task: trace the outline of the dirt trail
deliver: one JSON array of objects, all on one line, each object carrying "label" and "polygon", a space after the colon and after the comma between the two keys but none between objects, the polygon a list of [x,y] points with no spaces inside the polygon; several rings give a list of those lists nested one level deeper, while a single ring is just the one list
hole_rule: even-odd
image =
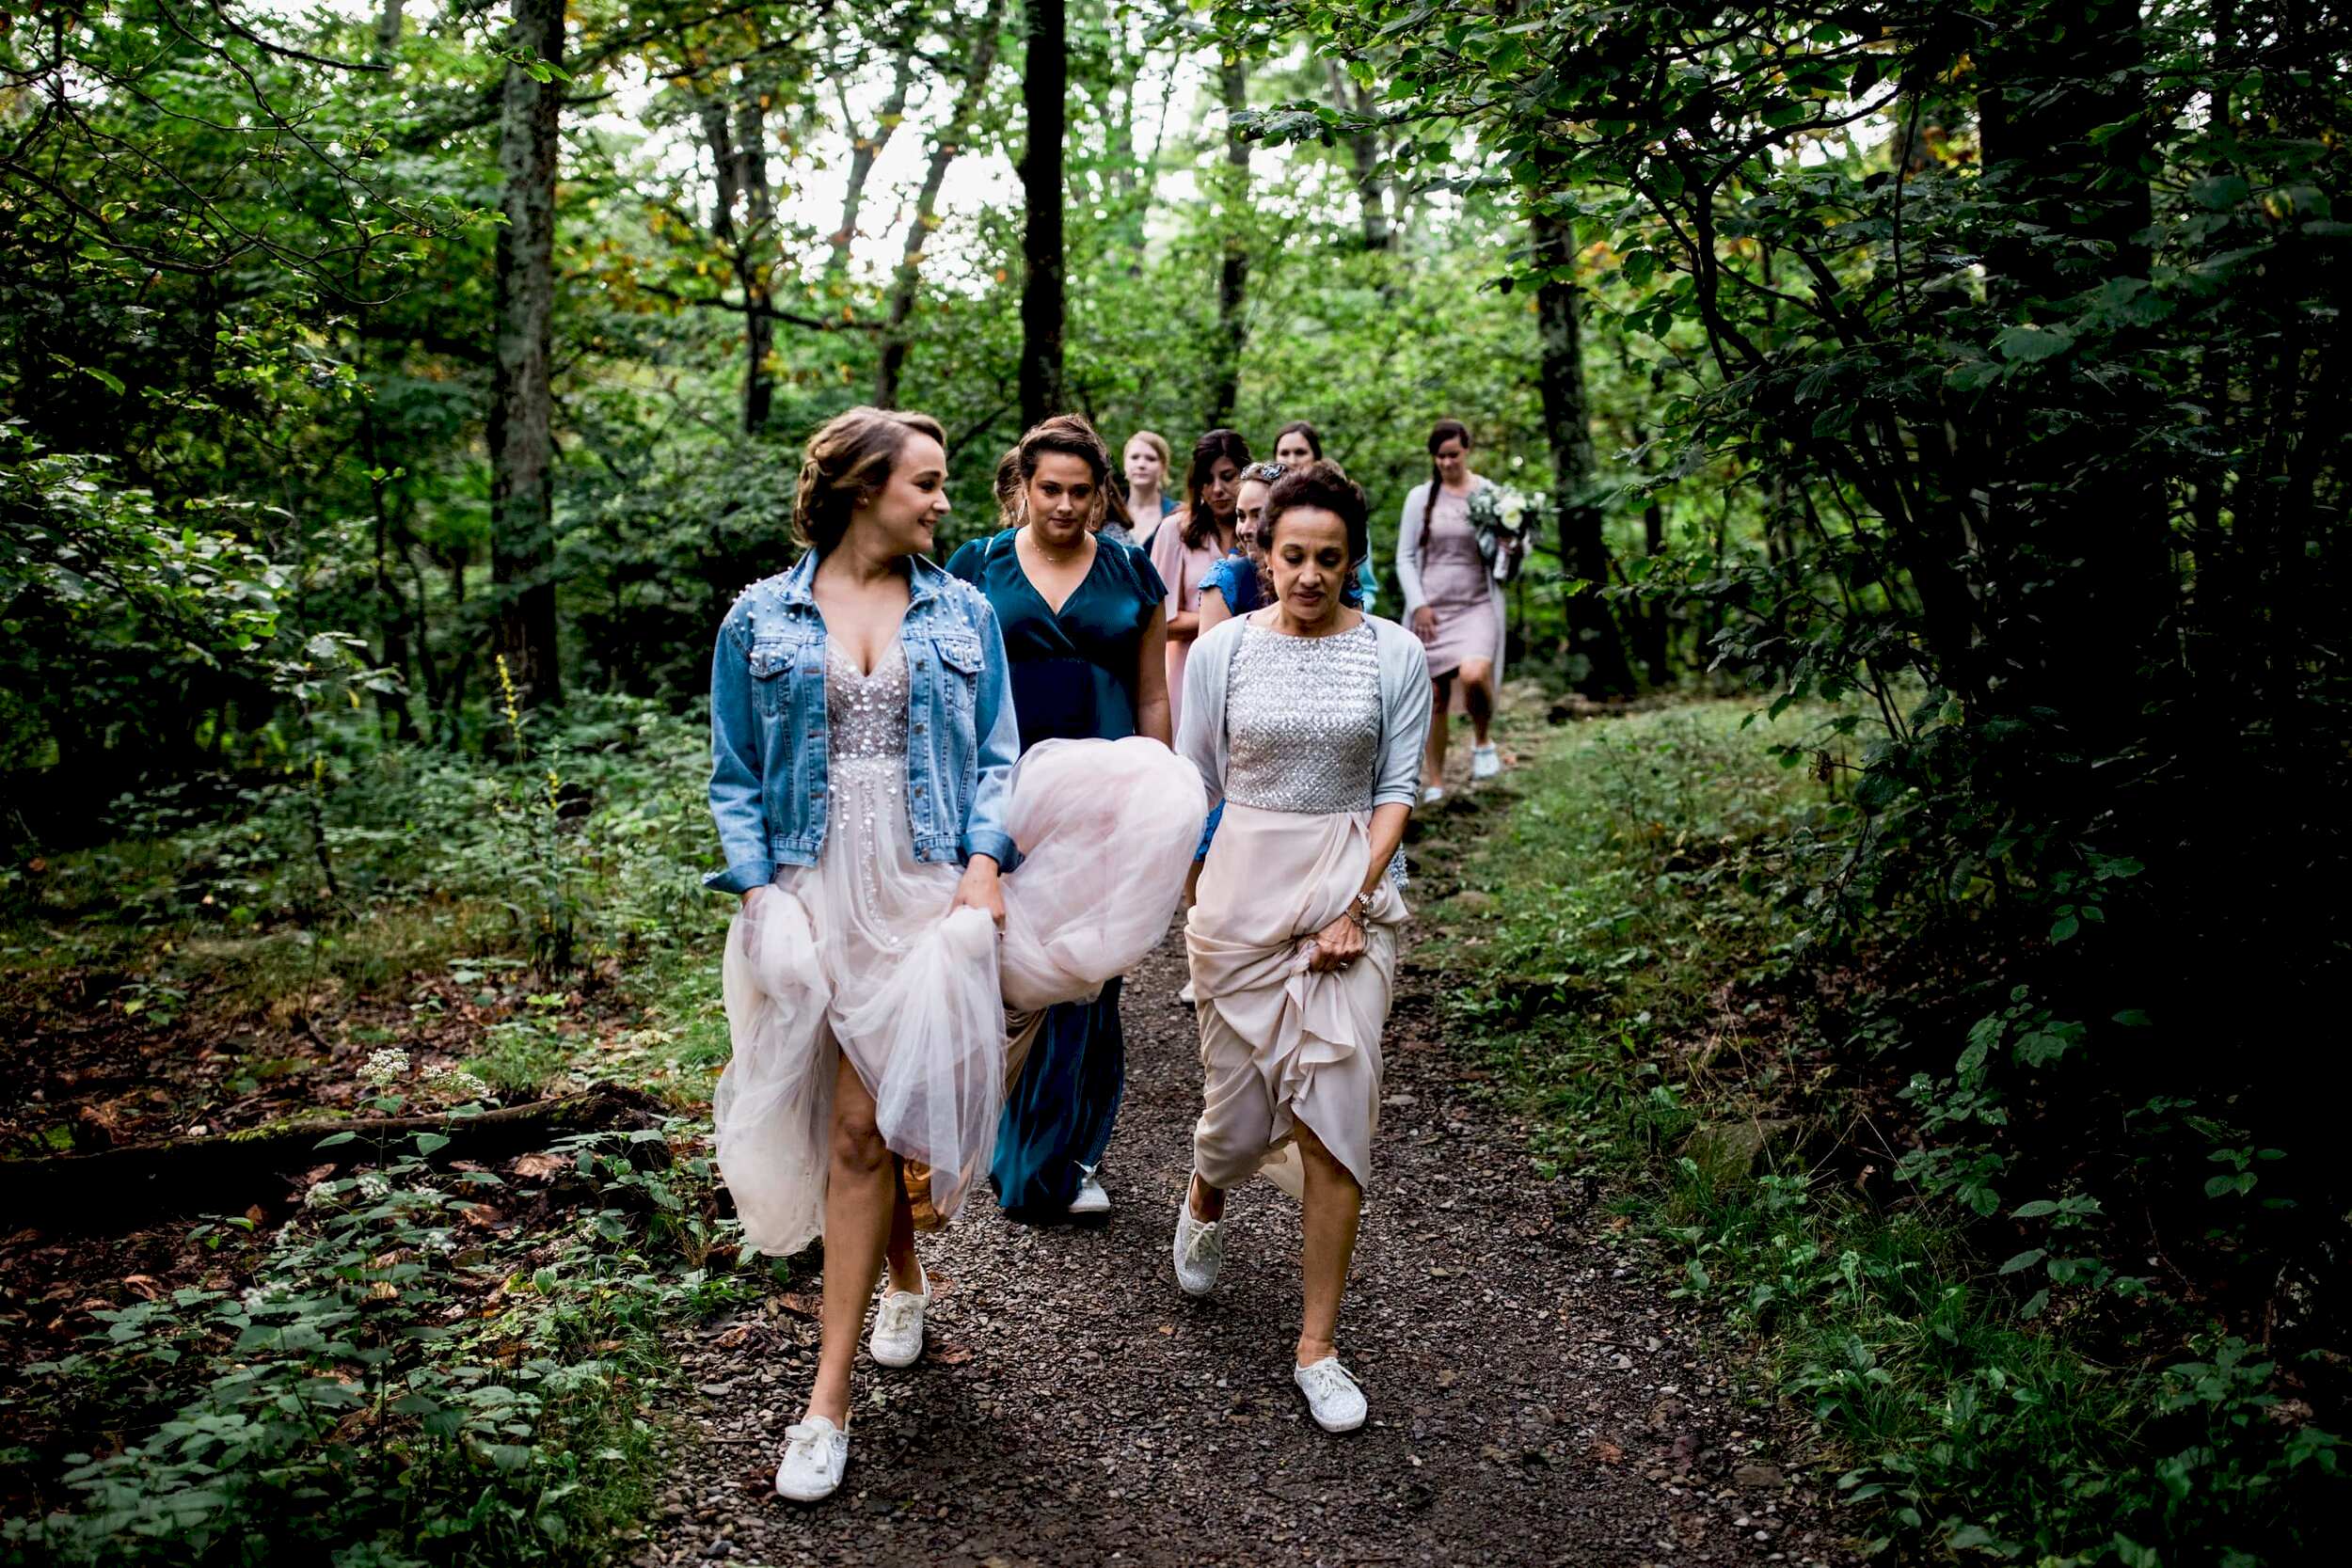
[{"label": "dirt trail", "polygon": [[1233,1196],[1236,1233],[1216,1294],[1196,1302],[1176,1291],[1168,1253],[1200,1082],[1189,1010],[1174,1006],[1183,949],[1174,936],[1126,987],[1129,1086],[1104,1178],[1117,1208],[1105,1225],[1037,1229],[1009,1224],[984,1194],[924,1250],[938,1293],[925,1361],[896,1373],[859,1359],[851,1466],[841,1493],[814,1510],[782,1503],[770,1487],[783,1429],[800,1415],[815,1356],[814,1291],[703,1329],[680,1347],[693,1387],[656,1531],[633,1548],[637,1562],[1022,1564],[1836,1563],[1854,1558],[1830,1513],[1769,1451],[1770,1421],[1698,1316],[1669,1301],[1607,1229],[1580,1182],[1543,1180],[1524,1153],[1525,1140],[1438,1037],[1429,974],[1407,961],[1387,1040],[1386,1102],[1340,1345],[1372,1402],[1367,1429],[1335,1439],[1309,1423],[1288,1374],[1298,1305],[1296,1206],[1262,1181]]}]

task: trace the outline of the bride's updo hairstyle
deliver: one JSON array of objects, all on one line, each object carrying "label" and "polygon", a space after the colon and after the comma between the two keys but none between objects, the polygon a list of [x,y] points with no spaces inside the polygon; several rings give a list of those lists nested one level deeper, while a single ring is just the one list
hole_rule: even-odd
[{"label": "bride's updo hairstyle", "polygon": [[818,429],[806,445],[794,504],[793,524],[795,538],[823,556],[839,544],[856,506],[883,489],[910,436],[924,435],[945,447],[945,430],[936,420],[919,413],[858,406],[834,417]]},{"label": "bride's updo hairstyle", "polygon": [[1271,554],[1278,522],[1287,511],[1305,508],[1324,509],[1342,518],[1347,535],[1350,570],[1369,555],[1368,505],[1364,491],[1333,462],[1319,459],[1287,471],[1274,482],[1262,514],[1256,537],[1261,550]]},{"label": "bride's updo hairstyle", "polygon": [[[1090,530],[1099,529],[1104,521],[1115,496],[1109,483],[1111,461],[1107,447],[1088,420],[1077,414],[1066,414],[1044,419],[1025,432],[1015,449],[1020,483],[1024,487],[1034,477],[1041,460],[1048,452],[1074,456],[1086,463],[1096,487],[1088,524]],[[1125,521],[1122,504],[1120,520]]]}]

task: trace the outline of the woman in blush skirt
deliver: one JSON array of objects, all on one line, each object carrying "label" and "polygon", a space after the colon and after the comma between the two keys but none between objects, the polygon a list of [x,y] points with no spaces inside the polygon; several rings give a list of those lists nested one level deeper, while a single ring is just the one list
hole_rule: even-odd
[{"label": "woman in blush skirt", "polygon": [[1401,627],[1343,606],[1343,594],[1367,545],[1363,492],[1328,463],[1291,470],[1271,486],[1258,533],[1272,594],[1264,609],[1224,622],[1200,641],[1191,663],[1179,746],[1224,810],[1185,928],[1204,1071],[1203,1109],[1193,1134],[1194,1174],[1179,1205],[1171,1256],[1180,1289],[1197,1296],[1214,1290],[1229,1246],[1229,1190],[1262,1173],[1304,1202],[1303,1305],[1293,1378],[1325,1431],[1352,1431],[1365,1420],[1366,1398],[1338,1355],[1338,1320],[1380,1106],[1381,1046],[1406,907],[1392,867],[1411,809],[1432,700],[1422,646]]},{"label": "woman in blush skirt", "polygon": [[[902,1368],[921,1355],[929,1285],[917,1255],[905,1166],[929,1166],[930,1203],[948,1217],[991,1162],[1004,1093],[1006,1012],[1087,998],[1156,945],[1176,905],[1205,800],[1195,772],[1151,739],[1057,741],[1021,758],[1005,642],[986,596],[924,560],[948,504],[942,428],[919,414],[851,409],[810,440],[795,500],[795,531],[808,548],[795,567],[750,587],[724,617],[713,653],[711,807],[726,863],[707,884],[740,897],[722,971],[734,1053],[712,1097],[717,1158],[754,1250],[785,1257],[825,1238],[819,1365],[803,1418],[787,1430],[775,1486],[786,1498],[814,1502],[836,1489],[848,1461],[850,1365],[879,1274],[889,1283],[868,1346],[878,1365]],[[1099,850],[1112,837],[1127,847],[1115,869]]]},{"label": "woman in blush skirt", "polygon": [[1442,800],[1450,697],[1458,679],[1474,733],[1471,776],[1486,779],[1501,771],[1501,759],[1488,735],[1502,665],[1505,623],[1502,584],[1486,564],[1469,512],[1470,496],[1491,483],[1470,470],[1470,436],[1460,420],[1439,420],[1427,437],[1433,475],[1408,494],[1400,517],[1396,566],[1405,599],[1406,626],[1423,641],[1434,686],[1435,717],[1430,728],[1422,782],[1424,804]]}]

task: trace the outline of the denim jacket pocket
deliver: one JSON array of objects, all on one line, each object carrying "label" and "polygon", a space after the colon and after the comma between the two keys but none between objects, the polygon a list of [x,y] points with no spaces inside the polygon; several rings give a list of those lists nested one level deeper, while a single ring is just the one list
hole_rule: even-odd
[{"label": "denim jacket pocket", "polygon": [[983,650],[977,635],[965,630],[936,632],[931,639],[943,663],[968,676],[977,676],[983,668]]}]

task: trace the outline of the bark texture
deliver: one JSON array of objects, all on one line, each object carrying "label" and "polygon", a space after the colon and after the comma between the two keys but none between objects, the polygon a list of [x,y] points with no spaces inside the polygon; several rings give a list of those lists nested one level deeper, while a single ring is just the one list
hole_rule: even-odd
[{"label": "bark texture", "polygon": [[[554,308],[553,247],[561,105],[561,81],[540,82],[519,65],[510,65],[505,77],[499,144],[503,223],[497,235],[495,256],[496,361],[487,436],[490,451],[492,576],[500,595],[500,645],[517,687],[533,703],[555,703],[561,698],[553,553],[552,331]],[[523,56],[562,65],[564,8],[562,0],[514,0],[510,46]]]}]

